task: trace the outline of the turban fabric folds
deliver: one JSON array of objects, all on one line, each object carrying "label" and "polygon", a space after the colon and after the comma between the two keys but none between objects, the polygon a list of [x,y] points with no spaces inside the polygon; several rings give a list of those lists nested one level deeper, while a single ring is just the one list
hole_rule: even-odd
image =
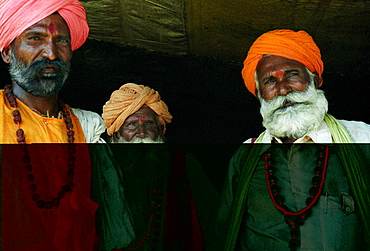
[{"label": "turban fabric folds", "polygon": [[296,32],[291,30],[283,29],[281,30],[275,30],[264,33],[252,44],[244,62],[244,66],[242,70],[242,75],[245,84],[249,91],[254,95],[256,95],[256,85],[254,76],[258,62],[259,62],[263,55],[272,55],[279,56],[298,61],[307,67],[312,72],[316,72],[321,79],[320,86],[322,85],[322,80],[321,76],[323,72],[324,66],[321,57],[320,51],[313,39],[308,33],[302,30]]},{"label": "turban fabric folds", "polygon": [[158,92],[151,88],[146,86],[128,83],[123,85],[117,90],[113,92],[110,98],[103,107],[103,112],[102,116],[105,122],[107,129],[108,135],[111,135],[119,130],[122,125],[127,118],[128,117],[140,109],[144,105],[145,105],[152,109],[158,116],[158,120],[163,126],[164,133],[167,125],[166,124],[171,122],[172,116],[169,112],[166,104],[162,101],[160,96]]},{"label": "turban fabric folds", "polygon": [[72,50],[76,50],[84,43],[88,36],[89,28],[87,23],[85,10],[82,4],[76,0],[0,0],[0,51],[9,46],[14,39],[21,35],[23,31],[47,17],[56,12],[63,18],[68,25],[71,37],[71,42]]}]

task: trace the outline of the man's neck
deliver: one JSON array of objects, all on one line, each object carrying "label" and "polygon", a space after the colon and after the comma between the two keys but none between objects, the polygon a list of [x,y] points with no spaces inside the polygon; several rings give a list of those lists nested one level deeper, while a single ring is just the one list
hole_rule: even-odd
[{"label": "man's neck", "polygon": [[45,97],[35,96],[25,91],[15,83],[13,83],[12,86],[13,90],[13,94],[27,106],[43,115],[47,115],[51,117],[58,117],[59,110],[58,99],[58,95],[50,96]]},{"label": "man's neck", "polygon": [[283,143],[286,144],[290,144],[294,143],[297,139],[296,138],[286,137],[284,138],[280,138]]}]

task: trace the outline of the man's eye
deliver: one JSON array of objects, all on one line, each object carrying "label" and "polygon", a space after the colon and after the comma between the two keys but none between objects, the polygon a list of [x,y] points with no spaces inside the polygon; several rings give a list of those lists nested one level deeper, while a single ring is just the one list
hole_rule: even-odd
[{"label": "man's eye", "polygon": [[32,37],[28,37],[28,40],[36,41],[41,40],[41,38],[36,36],[30,36]]},{"label": "man's eye", "polygon": [[275,83],[275,80],[274,79],[271,79],[267,80],[265,83],[264,81],[264,85],[266,85],[270,84]]},{"label": "man's eye", "polygon": [[63,43],[69,44],[70,42],[70,40],[68,39],[59,39],[58,42]]},{"label": "man's eye", "polygon": [[300,75],[297,73],[290,73],[288,76],[288,78],[294,77]]},{"label": "man's eye", "polygon": [[135,129],[137,127],[137,123],[134,122],[129,124],[124,128],[131,130],[131,129]]}]

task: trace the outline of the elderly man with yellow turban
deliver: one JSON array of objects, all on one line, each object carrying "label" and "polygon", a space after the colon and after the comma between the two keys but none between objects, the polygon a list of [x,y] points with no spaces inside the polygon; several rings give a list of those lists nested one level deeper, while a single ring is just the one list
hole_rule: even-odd
[{"label": "elderly man with yellow turban", "polygon": [[171,122],[172,116],[169,112],[167,106],[161,99],[159,93],[149,87],[130,83],[129,83],[122,86],[117,90],[113,92],[109,101],[104,105],[102,116],[106,124],[108,136],[113,136],[113,141],[116,143],[147,143],[151,141],[154,143],[163,143],[162,137],[166,129],[166,124]]},{"label": "elderly man with yellow turban", "polygon": [[261,112],[266,130],[257,138],[249,139],[238,150],[231,159],[222,197],[222,205],[219,210],[218,227],[224,233],[227,228],[224,250],[368,250],[370,241],[370,168],[370,145],[361,145],[353,143],[370,143],[370,125],[361,122],[338,120],[328,114],[328,104],[322,90],[318,89],[322,83],[323,64],[320,51],[310,35],[304,31],[282,30],[270,31],[260,36],[252,45],[245,60],[242,75],[247,89],[261,101]]},{"label": "elderly man with yellow turban", "polygon": [[[147,86],[129,83],[123,85],[111,95],[110,100],[104,105],[102,116],[106,124],[108,135],[112,136],[111,148],[117,163],[117,169],[121,182],[121,186],[125,188],[125,197],[131,210],[135,234],[135,238],[126,249],[150,250],[166,250],[170,251],[183,250],[195,251],[206,250],[217,250],[215,246],[215,221],[218,198],[217,192],[208,179],[194,155],[186,151],[173,148],[167,144],[128,144],[132,143],[163,143],[163,137],[167,124],[171,122],[172,117],[157,91]],[[117,249],[125,247],[123,242]]]},{"label": "elderly man with yellow turban", "polygon": [[[92,112],[71,108],[58,99],[58,94],[69,73],[72,52],[80,47],[86,41],[89,31],[85,10],[78,0],[1,0],[0,5],[0,49],[3,62],[8,63],[12,84],[0,91],[0,141],[2,148],[2,250],[63,250],[93,250],[96,241],[95,216],[98,204],[92,200],[90,195],[91,171],[90,151],[86,144],[75,144],[105,142],[99,137],[105,130],[103,121],[99,115]],[[30,144],[32,143],[66,143],[62,144]]]}]

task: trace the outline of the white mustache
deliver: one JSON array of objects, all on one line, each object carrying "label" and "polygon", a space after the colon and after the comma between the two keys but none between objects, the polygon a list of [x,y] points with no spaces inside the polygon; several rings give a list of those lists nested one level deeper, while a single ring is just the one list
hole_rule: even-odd
[{"label": "white mustache", "polygon": [[147,137],[143,138],[137,137],[131,140],[132,141],[127,141],[122,137],[120,138],[119,139],[117,143],[136,143],[134,144],[140,143],[138,144],[143,143],[164,143],[163,139],[160,137],[156,138],[158,139],[152,140],[151,138]]},{"label": "white mustache", "polygon": [[[268,108],[265,114],[265,116],[269,116],[275,112],[280,109],[284,109],[288,108],[292,106],[304,104],[302,105],[308,105],[313,104],[312,101],[312,93],[309,89],[305,92],[301,92],[295,91],[291,92],[285,96],[277,96],[272,100],[266,103],[268,104]],[[314,98],[316,98],[316,94]]]}]

